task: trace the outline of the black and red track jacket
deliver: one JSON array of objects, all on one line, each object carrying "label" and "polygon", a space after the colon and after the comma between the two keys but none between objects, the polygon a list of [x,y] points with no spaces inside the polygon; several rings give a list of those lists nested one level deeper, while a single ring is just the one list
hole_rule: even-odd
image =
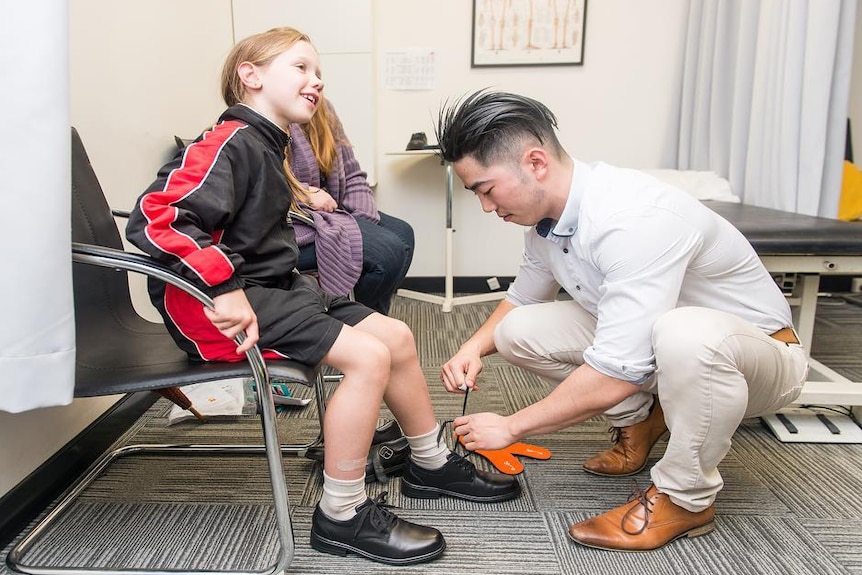
[{"label": "black and red track jacket", "polygon": [[[293,230],[287,216],[291,198],[291,192],[283,171],[284,150],[291,138],[282,129],[249,107],[239,104],[225,111],[215,126],[204,133],[158,172],[157,178],[138,199],[127,226],[127,239],[147,254],[168,265],[212,297],[252,284],[274,287],[283,284],[297,263],[298,251]],[[164,292],[151,283],[151,296],[156,304]]]}]

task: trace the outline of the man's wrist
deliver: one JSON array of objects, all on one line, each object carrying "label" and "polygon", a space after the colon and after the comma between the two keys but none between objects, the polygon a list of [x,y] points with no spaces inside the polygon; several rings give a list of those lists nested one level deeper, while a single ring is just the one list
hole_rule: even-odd
[{"label": "man's wrist", "polygon": [[514,442],[519,440],[525,436],[524,430],[520,428],[518,417],[518,412],[504,417],[504,420],[507,432]]},{"label": "man's wrist", "polygon": [[472,342],[468,340],[459,349],[459,353],[471,355],[475,355],[482,358],[482,348],[478,343]]}]

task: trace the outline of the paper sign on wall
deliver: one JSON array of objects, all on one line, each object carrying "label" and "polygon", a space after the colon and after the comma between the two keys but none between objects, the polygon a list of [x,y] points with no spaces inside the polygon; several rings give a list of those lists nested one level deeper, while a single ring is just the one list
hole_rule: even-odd
[{"label": "paper sign on wall", "polygon": [[384,59],[384,85],[387,89],[398,90],[432,90],[436,88],[436,72],[435,53],[428,49],[409,49],[409,50],[386,52]]}]

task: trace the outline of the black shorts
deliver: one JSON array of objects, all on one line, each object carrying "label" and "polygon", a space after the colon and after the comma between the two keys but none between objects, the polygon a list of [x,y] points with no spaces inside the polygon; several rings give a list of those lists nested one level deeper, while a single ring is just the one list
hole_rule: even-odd
[{"label": "black shorts", "polygon": [[289,358],[311,365],[318,365],[335,342],[344,325],[355,326],[375,311],[343,296],[333,296],[321,290],[314,278],[304,275],[297,274],[289,290],[252,286],[246,289],[246,294],[257,316],[260,340],[258,344],[263,351],[272,350]]},{"label": "black shorts", "polygon": [[[257,317],[259,328],[259,347],[266,359],[288,358],[310,365],[318,365],[330,349],[345,324],[353,327],[375,311],[347,298],[333,296],[320,289],[315,279],[306,275],[294,273],[285,280],[284,287],[265,287],[254,285],[245,288],[245,293]],[[154,281],[151,285],[151,298],[165,320],[166,326],[179,346],[193,358],[209,361],[244,361],[246,356],[236,354],[236,343],[221,334],[203,313],[203,306],[191,296],[172,286]]]}]

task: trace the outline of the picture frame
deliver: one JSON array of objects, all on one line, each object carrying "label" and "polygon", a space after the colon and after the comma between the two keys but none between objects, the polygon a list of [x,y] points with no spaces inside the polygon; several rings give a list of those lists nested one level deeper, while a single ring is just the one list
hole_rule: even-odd
[{"label": "picture frame", "polygon": [[587,0],[473,0],[471,64],[472,68],[511,66],[575,66],[584,64],[584,46]]}]

